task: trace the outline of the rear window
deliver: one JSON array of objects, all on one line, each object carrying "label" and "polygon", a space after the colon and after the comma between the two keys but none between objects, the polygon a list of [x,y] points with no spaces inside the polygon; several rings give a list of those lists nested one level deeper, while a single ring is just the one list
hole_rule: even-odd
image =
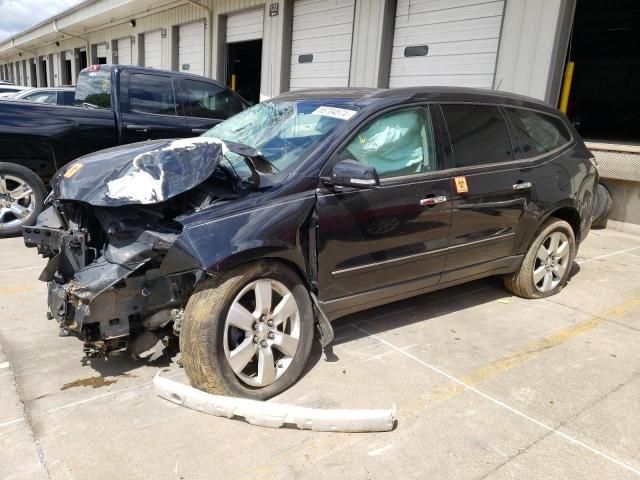
[{"label": "rear window", "polygon": [[479,105],[457,104],[455,105],[442,105],[449,133],[453,151],[455,167],[463,167],[513,161],[512,148],[506,124],[497,107]]},{"label": "rear window", "polygon": [[571,137],[566,127],[559,118],[534,111],[514,108],[504,108],[505,111],[513,127],[515,138],[518,148],[516,154],[517,158],[531,158],[554,150],[568,143]]},{"label": "rear window", "polygon": [[171,77],[151,74],[140,74],[136,73],[129,76],[129,95],[130,109],[137,112],[146,113],[170,115],[176,115],[176,104],[172,81]]},{"label": "rear window", "polygon": [[74,105],[96,108],[104,108],[108,109],[112,108],[111,103],[111,76],[109,70],[100,70],[96,71],[84,71],[79,74],[75,95]]}]

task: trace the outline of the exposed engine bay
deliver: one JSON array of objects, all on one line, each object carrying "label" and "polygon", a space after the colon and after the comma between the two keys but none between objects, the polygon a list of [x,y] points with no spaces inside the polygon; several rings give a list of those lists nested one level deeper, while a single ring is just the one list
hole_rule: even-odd
[{"label": "exposed engine bay", "polygon": [[[259,186],[262,175],[270,172],[268,161],[260,162],[260,153],[242,145],[229,145],[217,139],[199,139],[147,142],[132,147],[111,149],[72,163],[56,174],[48,208],[39,216],[36,226],[24,228],[24,240],[27,247],[36,247],[42,256],[50,260],[39,278],[48,283],[48,317],[57,321],[63,334],[73,334],[84,340],[84,353],[91,358],[114,352],[128,350],[136,357],[156,359],[179,333],[184,307],[196,285],[207,273],[200,268],[194,268],[195,262],[184,261],[185,249],[173,248],[184,228],[179,219],[217,204],[237,199]],[[229,151],[245,159],[250,171],[247,181],[220,162]],[[102,163],[100,157],[108,157],[108,161]]]}]

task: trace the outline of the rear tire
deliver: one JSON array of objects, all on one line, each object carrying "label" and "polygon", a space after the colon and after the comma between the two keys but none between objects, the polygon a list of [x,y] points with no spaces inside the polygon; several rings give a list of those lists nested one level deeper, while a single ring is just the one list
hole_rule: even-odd
[{"label": "rear tire", "polygon": [[23,226],[33,225],[43,208],[46,191],[46,187],[40,178],[31,170],[23,166],[11,163],[0,162],[0,238],[21,234]]},{"label": "rear tire", "polygon": [[314,315],[308,291],[298,275],[286,266],[276,262],[261,261],[219,274],[204,282],[190,298],[186,308],[180,334],[180,345],[183,365],[192,386],[210,393],[245,397],[264,400],[280,393],[292,385],[301,375],[310,354],[314,333]]},{"label": "rear tire", "polygon": [[596,229],[603,229],[607,227],[609,213],[610,213],[613,207],[613,199],[607,187],[602,184],[597,184],[596,199],[593,211],[592,222],[591,228]]},{"label": "rear tire", "polygon": [[505,287],[513,294],[523,298],[532,299],[549,297],[559,292],[567,282],[576,252],[576,242],[573,230],[567,222],[551,217],[541,227],[535,239],[530,246],[518,271],[504,278]]}]

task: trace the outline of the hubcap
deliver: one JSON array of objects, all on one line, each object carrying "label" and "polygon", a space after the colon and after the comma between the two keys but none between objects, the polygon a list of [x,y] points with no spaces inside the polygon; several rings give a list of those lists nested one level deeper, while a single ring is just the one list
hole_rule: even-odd
[{"label": "hubcap", "polygon": [[286,286],[276,280],[268,279],[260,279],[246,285],[233,301],[226,318],[223,342],[225,357],[237,377],[246,384],[255,387],[264,387],[276,381],[290,366],[296,354],[300,337],[301,322],[299,309],[294,296]]},{"label": "hubcap", "polygon": [[26,181],[19,177],[12,175],[0,173],[0,230],[19,226],[26,222],[33,212],[36,204],[35,195],[32,188]]},{"label": "hubcap", "polygon": [[553,232],[543,241],[539,248],[534,262],[533,279],[535,285],[538,291],[543,292],[547,292],[552,290],[557,287],[564,277],[570,262],[570,244],[567,236],[561,232]]}]

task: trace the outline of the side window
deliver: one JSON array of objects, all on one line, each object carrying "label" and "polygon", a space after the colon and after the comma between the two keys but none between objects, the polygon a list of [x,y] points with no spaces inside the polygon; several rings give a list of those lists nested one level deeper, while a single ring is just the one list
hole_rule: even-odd
[{"label": "side window", "polygon": [[181,80],[184,94],[184,107],[186,116],[220,119],[226,119],[243,110],[244,106],[240,100],[233,94],[222,87],[209,83],[188,79],[186,80]]},{"label": "side window", "polygon": [[37,103],[56,103],[57,99],[57,92],[38,92],[40,93],[35,93],[25,96],[24,99]]},{"label": "side window", "polygon": [[465,104],[443,105],[442,106],[453,150],[455,167],[464,167],[511,161],[513,160],[512,148],[506,124],[497,107]]},{"label": "side window", "polygon": [[376,168],[380,178],[385,178],[416,174],[434,171],[437,167],[436,162],[432,127],[428,110],[421,108],[413,108],[389,113],[374,120],[362,129],[338,155],[339,160],[351,158]]},{"label": "side window", "polygon": [[63,92],[62,93],[62,104],[65,105],[73,105],[75,93],[72,91],[65,91]]},{"label": "side window", "polygon": [[172,115],[176,115],[176,104],[171,77],[148,74],[132,73],[129,78],[129,99],[131,111],[146,113]]},{"label": "side window", "polygon": [[515,139],[522,150],[517,153],[517,158],[529,158],[537,156],[553,150],[569,142],[571,137],[567,129],[561,119],[548,115],[529,110],[513,108],[504,108],[505,111],[513,127]]}]

